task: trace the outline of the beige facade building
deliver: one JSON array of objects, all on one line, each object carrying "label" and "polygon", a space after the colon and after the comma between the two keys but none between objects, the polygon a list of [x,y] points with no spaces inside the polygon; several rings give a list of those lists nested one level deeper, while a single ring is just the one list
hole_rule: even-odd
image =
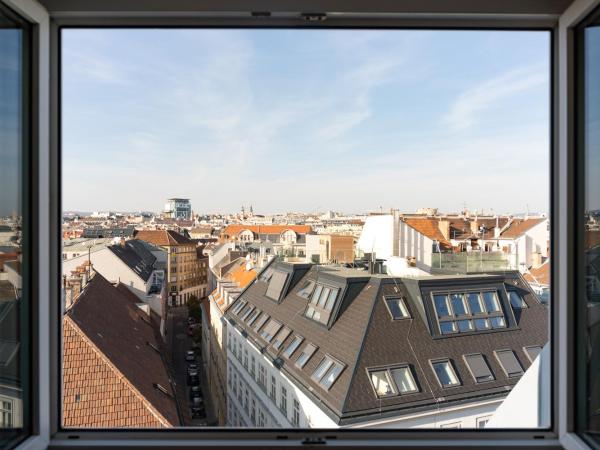
[{"label": "beige facade building", "polygon": [[200,298],[206,296],[206,267],[207,263],[206,259],[199,260],[195,242],[172,230],[142,230],[137,232],[136,238],[161,247],[167,251],[167,293],[170,305],[184,305],[193,296]]}]

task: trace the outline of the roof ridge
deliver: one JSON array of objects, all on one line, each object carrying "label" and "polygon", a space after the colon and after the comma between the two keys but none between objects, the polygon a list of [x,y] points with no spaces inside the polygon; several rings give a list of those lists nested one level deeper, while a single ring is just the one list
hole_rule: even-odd
[{"label": "roof ridge", "polygon": [[87,336],[72,317],[65,315],[64,319],[69,321],[74,330],[97,355],[115,374],[119,380],[125,384],[151,413],[160,422],[166,427],[171,427],[173,426],[146,398],[128,379]]}]

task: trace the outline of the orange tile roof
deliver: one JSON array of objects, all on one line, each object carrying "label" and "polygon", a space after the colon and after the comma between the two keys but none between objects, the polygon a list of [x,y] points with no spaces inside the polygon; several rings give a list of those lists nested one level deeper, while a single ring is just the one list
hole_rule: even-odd
[{"label": "orange tile roof", "polygon": [[158,428],[169,427],[173,425],[153,407],[110,361],[95,346],[69,316],[63,317],[63,401],[62,422],[64,427],[87,428],[91,427],[98,428]]},{"label": "orange tile roof", "polygon": [[524,278],[530,283],[543,285],[550,286],[550,264],[548,259],[542,264],[535,268],[530,269],[529,272],[524,275]]},{"label": "orange tile roof", "polygon": [[256,277],[256,270],[252,269],[247,271],[244,263],[238,267],[227,274],[226,278],[231,280],[237,283],[239,287],[243,289],[251,283]]},{"label": "orange tile roof", "polygon": [[249,230],[257,234],[280,234],[287,230],[291,230],[301,234],[306,234],[312,232],[312,227],[308,225],[253,225],[233,224],[227,226],[221,231],[221,235],[233,236],[238,234],[244,230]]},{"label": "orange tile roof", "polygon": [[182,235],[172,230],[139,230],[135,235],[136,238],[156,245],[163,246],[191,245],[195,245],[194,242]]},{"label": "orange tile roof", "polygon": [[542,222],[546,220],[545,218],[534,218],[530,219],[513,219],[508,228],[501,233],[502,238],[512,239],[517,238],[526,232],[530,229]]},{"label": "orange tile roof", "polygon": [[450,244],[444,237],[438,226],[438,219],[432,218],[404,218],[403,221],[412,228],[418,231],[418,232],[431,239],[440,242],[440,246],[445,248],[449,248],[452,246]]}]

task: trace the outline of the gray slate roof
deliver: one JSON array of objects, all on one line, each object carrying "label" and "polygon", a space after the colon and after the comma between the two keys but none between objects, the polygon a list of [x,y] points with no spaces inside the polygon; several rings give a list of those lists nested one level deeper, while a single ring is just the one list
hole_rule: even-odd
[{"label": "gray slate roof", "polygon": [[145,282],[149,279],[154,269],[154,265],[156,258],[147,248],[142,242],[134,239],[134,240],[125,241],[123,245],[112,245],[107,248],[118,257]]},{"label": "gray slate roof", "polygon": [[[522,349],[526,346],[544,346],[548,337],[548,309],[542,305],[518,272],[498,274],[452,277],[394,278],[383,275],[371,275],[365,271],[293,264],[275,260],[263,273],[270,269],[291,272],[278,303],[266,296],[269,284],[260,277],[240,295],[225,314],[229,322],[240,329],[258,348],[264,348],[264,354],[318,404],[322,404],[326,413],[339,424],[383,418],[389,415],[400,415],[483,398],[503,396],[516,384],[518,378],[508,378],[494,356],[494,350],[512,349],[525,371],[531,363]],[[439,334],[431,294],[433,290],[481,288],[497,290],[509,327],[501,331],[475,332],[448,336]],[[333,310],[333,323],[328,327],[303,316],[309,301],[296,294],[308,279],[326,281],[331,285],[342,285],[342,294]],[[383,398],[376,397],[367,369],[393,364],[408,364],[419,387],[418,393]],[[245,300],[292,330],[278,352],[235,313],[235,304]],[[344,363],[346,367],[328,391],[310,378],[326,354]],[[496,380],[478,384],[473,379],[462,356],[472,353],[483,353]],[[441,388],[430,364],[430,359],[449,358],[461,382],[459,387]],[[403,295],[412,319],[392,320],[383,297]],[[518,288],[529,308],[513,312],[506,293],[506,287]],[[319,348],[302,369],[295,366],[295,360],[309,341]],[[298,333],[305,340],[288,361],[281,353]]]}]

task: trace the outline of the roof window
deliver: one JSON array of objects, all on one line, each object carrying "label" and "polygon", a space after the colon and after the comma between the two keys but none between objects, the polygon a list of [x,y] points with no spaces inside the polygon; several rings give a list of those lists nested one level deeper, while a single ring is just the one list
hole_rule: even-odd
[{"label": "roof window", "polygon": [[449,359],[440,360],[432,361],[431,364],[438,381],[442,388],[446,388],[453,387],[461,385],[461,383],[457,376],[452,364]]},{"label": "roof window", "polygon": [[495,378],[490,369],[483,355],[479,354],[470,354],[468,355],[464,355],[463,357],[476,383],[480,383],[489,381],[493,381]]},{"label": "roof window", "polygon": [[329,355],[325,355],[323,359],[312,374],[311,378],[315,381],[322,387],[328,391],[335,382],[345,367],[345,364],[342,363]]},{"label": "roof window", "polygon": [[495,355],[507,377],[511,378],[520,377],[523,373],[523,369],[512,350],[507,349],[505,350],[494,351]]}]

